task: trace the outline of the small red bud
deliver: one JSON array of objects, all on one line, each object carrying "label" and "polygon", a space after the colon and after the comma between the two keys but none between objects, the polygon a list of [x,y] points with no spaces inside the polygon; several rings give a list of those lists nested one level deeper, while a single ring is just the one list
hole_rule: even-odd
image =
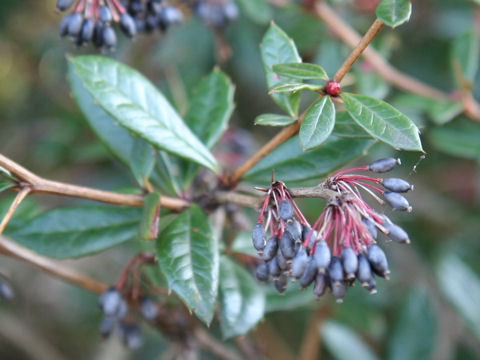
[{"label": "small red bud", "polygon": [[337,96],[339,95],[341,91],[341,87],[339,83],[335,81],[328,81],[325,88],[325,92],[329,95],[333,96]]}]

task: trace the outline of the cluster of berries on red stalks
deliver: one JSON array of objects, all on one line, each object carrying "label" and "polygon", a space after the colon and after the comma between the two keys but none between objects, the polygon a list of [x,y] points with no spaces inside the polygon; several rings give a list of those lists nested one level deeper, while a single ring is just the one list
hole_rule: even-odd
[{"label": "cluster of berries on red stalks", "polygon": [[274,181],[268,190],[257,222],[252,233],[253,244],[263,261],[256,269],[257,279],[261,281],[273,280],[277,290],[282,294],[286,289],[290,279],[299,281],[302,290],[314,283],[313,292],[317,299],[325,294],[329,288],[339,303],[343,301],[349,286],[353,285],[356,279],[372,294],[376,293],[376,275],[388,279],[389,269],[386,255],[376,242],[379,230],[397,243],[410,243],[409,236],[402,228],[395,224],[385,215],[379,213],[363,199],[362,192],[366,192],[381,204],[385,202],[378,196],[381,195],[394,210],[411,212],[412,208],[405,197],[400,194],[414,189],[407,181],[397,178],[380,178],[354,174],[353,171],[370,171],[376,173],[386,173],[400,163],[399,159],[385,158],[364,166],[338,172],[323,183],[323,187],[329,194],[326,207],[311,227],[294,200],[292,195],[283,182]]},{"label": "cluster of berries on red stalks", "polygon": [[57,0],[57,10],[65,11],[71,8],[71,12],[62,19],[59,28],[59,32],[62,37],[69,36],[77,46],[86,45],[91,42],[96,47],[108,52],[115,48],[117,40],[114,24],[118,24],[125,35],[131,38],[135,36],[137,32],[150,32],[157,28],[164,31],[171,25],[181,23],[183,19],[183,15],[179,9],[162,0],[64,0]]}]

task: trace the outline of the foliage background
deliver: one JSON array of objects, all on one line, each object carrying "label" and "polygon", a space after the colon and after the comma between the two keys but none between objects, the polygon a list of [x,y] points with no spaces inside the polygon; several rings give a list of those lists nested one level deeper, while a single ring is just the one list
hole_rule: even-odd
[{"label": "foliage background", "polygon": [[[387,99],[411,116],[422,129],[426,158],[418,165],[416,173],[410,171],[420,155],[412,153],[401,153],[404,165],[399,173],[415,184],[416,190],[410,197],[414,210],[413,215],[395,214],[394,218],[408,230],[413,241],[410,246],[384,246],[391,262],[392,276],[389,282],[379,281],[379,294],[371,296],[357,287],[351,290],[341,306],[328,299],[316,303],[303,293],[270,300],[266,307],[271,311],[251,335],[270,357],[278,359],[296,358],[309,331],[322,337],[322,352],[327,359],[429,359],[475,359],[480,357],[480,289],[479,240],[479,193],[480,125],[458,117],[446,125],[449,136],[434,131],[439,128],[401,92],[376,79],[377,83],[362,92],[372,96],[382,96],[374,91],[388,91]],[[108,189],[132,186],[134,181],[95,138],[69,94],[65,54],[87,52],[57,38],[57,28],[60,17],[54,10],[55,1],[4,0],[0,4],[0,151],[39,174],[48,178]],[[1,257],[0,270],[11,278],[17,293],[17,302],[0,304],[0,359],[56,358],[61,359],[154,359],[168,346],[158,333],[146,329],[149,339],[143,348],[133,353],[123,349],[116,339],[101,343],[97,329],[100,318],[95,295],[61,282],[18,262]],[[479,22],[478,6],[470,1],[429,0],[415,3],[411,21],[397,30],[384,29],[375,43],[397,68],[447,92],[455,88],[449,54],[452,40]],[[132,43],[123,39],[113,57],[139,70],[160,88],[182,114],[192,87],[215,66],[215,46],[211,32],[195,18],[183,26],[172,28],[166,36],[139,37]],[[277,130],[252,126],[256,115],[277,110],[267,93],[258,45],[267,25],[255,23],[241,14],[239,20],[225,31],[235,56],[224,66],[236,86],[233,128],[246,129],[254,148],[266,141]],[[321,22],[292,5],[282,9],[272,9],[273,19],[295,40],[304,60],[321,64],[331,75],[348,53],[348,48],[335,40]],[[110,284],[115,279],[132,250],[132,244],[125,244],[99,255],[72,262],[72,266],[88,269],[90,274]],[[336,1],[337,12],[360,32],[364,32],[374,19],[374,11],[363,11],[367,1]],[[26,212],[84,201],[36,195],[21,206]],[[386,146],[376,145],[360,163],[392,153]],[[315,201],[306,201],[307,214],[313,219],[319,207]],[[324,318],[324,327],[308,328],[313,317]],[[0,197],[0,208],[4,208],[11,196]],[[468,132],[458,132],[464,122],[468,125]],[[478,84],[473,93],[480,95]]]}]

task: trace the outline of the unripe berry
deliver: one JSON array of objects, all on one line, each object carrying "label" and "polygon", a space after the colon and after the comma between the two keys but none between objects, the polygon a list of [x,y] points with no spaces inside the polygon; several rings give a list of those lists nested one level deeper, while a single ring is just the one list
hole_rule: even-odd
[{"label": "unripe berry", "polygon": [[368,231],[374,240],[377,239],[378,235],[378,230],[374,223],[368,219],[364,218],[362,218],[362,221],[365,225]]},{"label": "unripe berry", "polygon": [[113,18],[112,13],[108,6],[104,5],[99,8],[99,10],[98,15],[101,22],[107,23],[111,22]]},{"label": "unripe berry", "polygon": [[289,232],[287,230],[282,236],[280,240],[280,249],[281,251],[283,256],[287,261],[292,259],[295,255],[295,251],[294,242]]},{"label": "unripe berry", "polygon": [[278,279],[274,281],[274,284],[277,290],[280,294],[283,294],[288,286],[288,276],[285,274],[281,274]]},{"label": "unripe berry", "polygon": [[303,230],[301,225],[297,220],[293,220],[292,222],[287,223],[286,227],[286,231],[290,234],[292,238],[295,243],[301,243],[302,241],[302,230]]},{"label": "unripe berry", "polygon": [[267,264],[263,263],[262,263],[258,265],[256,269],[256,278],[260,281],[268,281],[269,277],[269,269]]},{"label": "unripe berry", "polygon": [[341,260],[337,257],[333,256],[331,260],[330,264],[328,268],[328,272],[330,279],[332,287],[333,288],[336,286],[340,286],[344,279],[345,275],[344,276],[344,271]]},{"label": "unripe berry", "polygon": [[357,271],[358,267],[358,259],[356,254],[354,250],[350,247],[344,247],[341,253],[341,259],[344,271],[347,279],[351,280],[355,279],[355,275]]},{"label": "unripe berry", "polygon": [[384,192],[383,195],[385,198],[387,202],[394,210],[411,212],[412,208],[409,203],[407,199],[403,196],[402,195],[395,192]]},{"label": "unripe berry", "polygon": [[317,273],[313,290],[313,294],[314,294],[317,300],[322,296],[324,295],[328,287],[329,283],[328,275],[327,275],[323,273]]},{"label": "unripe berry", "polygon": [[370,263],[367,258],[362,252],[358,256],[358,263],[357,278],[363,287],[367,287],[369,283],[371,277],[373,276],[371,267]]},{"label": "unripe berry", "polygon": [[347,293],[348,288],[346,282],[344,281],[343,281],[335,283],[331,283],[332,294],[335,296],[337,304],[338,303],[343,303],[343,299]]},{"label": "unripe berry", "polygon": [[331,258],[331,254],[330,249],[325,241],[322,240],[317,243],[315,250],[314,256],[317,266],[319,272],[324,274],[326,270],[330,264]]},{"label": "unripe berry", "polygon": [[281,218],[285,221],[289,220],[293,217],[294,213],[292,204],[287,200],[283,200],[279,203],[278,210],[279,214]]},{"label": "unripe berry", "polygon": [[307,264],[306,268],[301,278],[300,279],[300,286],[303,290],[304,289],[310,285],[314,280],[317,274],[318,270],[314,257],[310,257]]},{"label": "unripe berry", "polygon": [[390,272],[388,268],[388,262],[385,254],[381,248],[377,244],[373,244],[368,247],[367,257],[370,263],[372,270],[380,276],[387,278]]},{"label": "unripe berry", "polygon": [[387,219],[384,223],[383,226],[389,233],[387,234],[389,238],[398,243],[404,243],[409,244],[410,242],[409,236],[408,236],[407,232],[397,225],[393,223],[387,218],[385,217]]},{"label": "unripe berry", "polygon": [[309,261],[309,257],[307,253],[307,249],[303,247],[301,247],[296,255],[293,260],[292,265],[292,275],[295,279],[299,279],[303,274],[304,273],[306,268]]},{"label": "unripe berry", "polygon": [[374,161],[368,167],[370,171],[377,173],[382,173],[391,171],[394,167],[401,164],[401,163],[400,159],[390,158],[385,158]]},{"label": "unripe berry", "polygon": [[137,31],[136,27],[135,22],[131,16],[127,13],[123,13],[121,16],[120,21],[120,26],[125,35],[131,38],[135,36]]},{"label": "unripe berry", "polygon": [[266,245],[263,251],[262,258],[265,262],[267,262],[274,258],[276,256],[278,248],[278,238],[276,237],[270,237],[266,244]]},{"label": "unripe berry", "polygon": [[406,181],[402,179],[396,178],[388,178],[382,180],[382,185],[387,189],[394,192],[408,192],[409,190],[413,190],[414,186],[410,184]]},{"label": "unripe berry", "polygon": [[340,95],[341,91],[341,87],[339,83],[335,81],[328,81],[325,88],[325,92],[329,95],[333,96],[337,96]]},{"label": "unripe berry", "polygon": [[255,226],[252,233],[252,239],[253,245],[257,251],[262,252],[265,246],[266,240],[266,236],[265,231],[261,222],[258,222]]},{"label": "unripe berry", "polygon": [[270,276],[271,276],[275,279],[279,277],[282,271],[283,270],[279,267],[278,260],[278,256],[275,256],[273,259],[268,262],[268,268]]}]

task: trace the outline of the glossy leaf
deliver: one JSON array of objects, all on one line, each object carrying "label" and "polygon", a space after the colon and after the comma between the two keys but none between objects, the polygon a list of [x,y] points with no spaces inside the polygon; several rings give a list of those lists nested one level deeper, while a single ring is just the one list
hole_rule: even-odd
[{"label": "glossy leaf", "polygon": [[292,63],[280,64],[273,65],[272,70],[277,74],[281,76],[286,76],[286,77],[304,80],[328,80],[328,76],[324,69],[320,66],[315,64],[307,63],[301,63],[296,62]]},{"label": "glossy leaf", "polygon": [[353,120],[347,111],[341,111],[336,113],[335,125],[332,134],[339,137],[351,138],[355,138],[360,139],[358,138],[368,139],[372,137],[367,133],[355,122]]},{"label": "glossy leaf", "polygon": [[456,156],[473,159],[480,161],[480,125],[469,120],[465,119],[458,119],[457,121],[451,122],[444,126],[432,128],[428,135],[435,148],[451,155]]},{"label": "glossy leaf", "polygon": [[329,96],[325,96],[312,104],[308,110],[307,110],[303,119],[299,133],[299,137],[302,145],[305,150],[309,150],[317,147],[327,140],[331,133],[335,124],[335,107],[330,97]]},{"label": "glossy leaf", "polygon": [[264,25],[268,23],[272,17],[272,13],[269,5],[266,0],[238,0],[237,2],[241,9],[244,14],[250,19],[255,22],[259,24]]},{"label": "glossy leaf", "polygon": [[82,84],[104,110],[110,114],[120,125],[148,142],[156,148],[177,155],[206,167],[214,171],[218,171],[218,164],[210,152],[189,129],[174,109],[160,92],[141,74],[129,67],[113,60],[99,56],[79,56],[69,58],[72,69],[81,80]]},{"label": "glossy leaf", "polygon": [[141,240],[149,241],[153,240],[157,237],[159,224],[161,204],[161,195],[157,192],[152,192],[144,197],[143,211],[140,224],[140,228],[139,235]]},{"label": "glossy leaf", "polygon": [[285,83],[281,82],[274,86],[270,89],[269,94],[282,93],[292,93],[297,92],[303,90],[317,91],[323,88],[323,86],[311,84],[295,83],[291,83],[287,82]]},{"label": "glossy leaf", "polygon": [[[454,75],[458,83],[457,86],[461,88],[466,85],[470,85],[474,83],[480,60],[480,39],[475,29],[473,29],[459,36],[453,43],[451,54],[451,61]],[[463,84],[464,80],[466,80],[468,84]]]},{"label": "glossy leaf", "polygon": [[72,63],[69,63],[69,82],[74,97],[92,131],[115,157],[124,164],[129,167],[138,183],[144,185],[144,177],[148,178],[153,168],[155,159],[154,154],[154,149],[147,143],[143,140],[135,136],[122,127],[117,124],[114,119],[97,104],[92,96],[85,88],[81,80],[75,73]]},{"label": "glossy leaf", "polygon": [[138,227],[142,209],[107,206],[85,206],[70,208],[57,208],[43,213],[28,221],[21,227],[8,234],[17,242],[43,255],[56,258],[70,258],[79,257],[99,252],[134,238],[138,236]]},{"label": "glossy leaf", "polygon": [[0,180],[0,193],[11,188],[15,186],[16,185],[12,182],[8,180]]},{"label": "glossy leaf", "polygon": [[258,116],[257,116],[255,120],[255,125],[272,126],[286,126],[291,124],[296,121],[296,119],[289,116],[276,114],[263,114]]},{"label": "glossy leaf", "polygon": [[411,15],[412,5],[410,0],[382,0],[379,4],[376,9],[376,14],[378,19],[382,21],[387,25],[394,28],[404,23],[409,20]]},{"label": "glossy leaf", "polygon": [[151,182],[162,190],[163,193],[166,193],[178,195],[181,193],[180,184],[179,173],[179,169],[178,162],[171,158],[169,155],[162,151],[159,151],[157,155],[155,166],[152,172],[151,177]]},{"label": "glossy leaf", "polygon": [[179,215],[162,231],[157,241],[157,253],[159,266],[167,279],[169,288],[175,292],[198,317],[208,324],[211,322],[214,313],[218,289],[219,265],[219,258],[218,243],[214,237],[207,215],[197,206],[192,206]]},{"label": "glossy leaf", "polygon": [[326,321],[321,328],[321,335],[326,347],[336,360],[349,360],[353,359],[372,360],[377,360],[378,358],[361,338],[361,337],[348,327],[332,321]]},{"label": "glossy leaf", "polygon": [[476,337],[480,339],[480,313],[478,305],[478,300],[480,297],[480,277],[475,273],[457,256],[453,254],[449,254],[444,256],[439,263],[436,270],[438,282],[443,293],[447,299],[455,308],[462,317],[467,325],[473,332]]},{"label": "glossy leaf", "polygon": [[431,359],[433,354],[434,344],[435,346],[436,324],[432,309],[432,305],[425,293],[420,289],[412,291],[400,312],[400,315],[393,331],[392,339],[389,348],[389,360],[416,359]]},{"label": "glossy leaf", "polygon": [[354,121],[373,137],[392,146],[397,149],[416,151],[423,151],[419,135],[419,129],[410,119],[387,103],[381,100],[362,95],[343,93],[342,96],[346,108]]},{"label": "glossy leaf", "polygon": [[[261,46],[261,54],[268,87],[272,89],[277,83],[288,81],[289,77],[281,77],[274,73],[272,68],[274,64],[291,63],[301,63],[301,59],[299,55],[293,40],[289,38],[285,32],[279,28],[276,24],[272,23],[264,36]],[[300,93],[294,93],[292,94],[270,94],[275,102],[292,117],[297,117],[300,98]]]},{"label": "glossy leaf", "polygon": [[245,179],[249,181],[265,183],[270,181],[272,170],[275,170],[276,177],[285,181],[300,181],[322,177],[343,166],[357,157],[365,153],[373,141],[364,139],[358,140],[340,138],[331,136],[320,148],[304,152],[300,145],[298,136],[295,136],[284,143],[262,160],[246,174]]},{"label": "glossy leaf", "polygon": [[222,256],[220,260],[220,282],[219,286],[221,306],[220,319],[220,326],[224,338],[228,338],[245,334],[260,321],[264,314],[265,302],[265,297],[255,278],[242,267],[231,260],[226,256]]}]

